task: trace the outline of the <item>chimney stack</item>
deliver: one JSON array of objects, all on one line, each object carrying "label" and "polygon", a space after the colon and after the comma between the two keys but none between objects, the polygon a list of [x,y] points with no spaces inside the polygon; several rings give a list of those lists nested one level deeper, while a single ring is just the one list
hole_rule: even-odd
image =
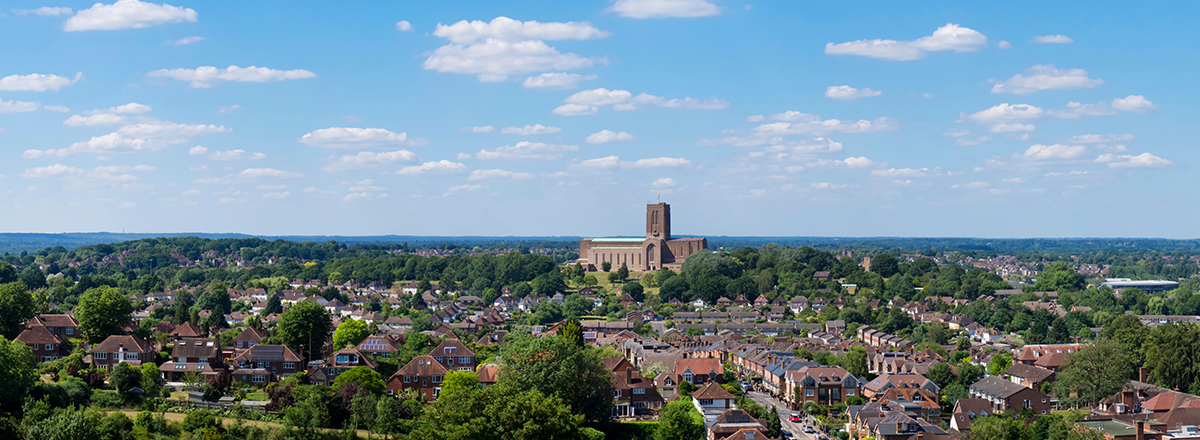
[{"label": "chimney stack", "polygon": [[1148,370],[1144,367],[1139,367],[1138,374],[1138,380],[1141,382],[1148,382]]},{"label": "chimney stack", "polygon": [[1145,440],[1144,427],[1145,421],[1141,420],[1136,420],[1136,440]]}]

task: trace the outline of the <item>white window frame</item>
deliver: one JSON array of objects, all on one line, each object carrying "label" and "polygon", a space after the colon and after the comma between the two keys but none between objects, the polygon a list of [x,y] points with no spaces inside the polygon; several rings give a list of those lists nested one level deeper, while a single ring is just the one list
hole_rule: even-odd
[{"label": "white window frame", "polygon": [[107,359],[107,352],[98,352],[94,353],[94,358],[97,359]]}]

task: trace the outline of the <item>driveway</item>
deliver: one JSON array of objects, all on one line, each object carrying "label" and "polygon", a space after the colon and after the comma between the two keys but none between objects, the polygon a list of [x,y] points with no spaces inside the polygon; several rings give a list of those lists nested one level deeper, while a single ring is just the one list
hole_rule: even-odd
[{"label": "driveway", "polygon": [[780,417],[782,429],[790,431],[797,440],[816,440],[815,434],[807,434],[803,432],[803,425],[810,424],[816,426],[816,420],[806,414],[800,422],[791,422],[789,418],[791,411],[786,405],[767,394],[753,391],[749,391],[746,395],[758,404],[769,411],[772,406],[776,407]]}]

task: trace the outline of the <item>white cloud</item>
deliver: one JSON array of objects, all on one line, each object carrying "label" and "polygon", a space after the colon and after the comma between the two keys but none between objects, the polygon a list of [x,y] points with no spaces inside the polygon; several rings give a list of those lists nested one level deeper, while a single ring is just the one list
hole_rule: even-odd
[{"label": "white cloud", "polygon": [[226,197],[218,200],[218,204],[238,204],[246,202],[246,198],[234,198]]},{"label": "white cloud", "polygon": [[486,179],[508,179],[517,180],[532,179],[535,174],[523,172],[516,172],[498,169],[492,169],[488,170],[474,170],[467,179],[472,181]]},{"label": "white cloud", "polygon": [[976,138],[961,138],[954,141],[953,145],[958,146],[977,146],[992,140],[991,136],[983,136]]},{"label": "white cloud", "polygon": [[836,167],[863,168],[882,166],[886,166],[886,164],[881,164],[873,161],[865,157],[851,157],[841,160],[822,159],[806,164],[810,167],[823,168]]},{"label": "white cloud", "polygon": [[672,187],[677,185],[677,182],[672,178],[666,177],[668,178],[661,178],[654,181],[650,186],[657,188]]},{"label": "white cloud", "polygon": [[987,37],[974,30],[953,24],[948,24],[937,29],[932,35],[913,40],[902,41],[877,39],[871,40],[860,40],[838,44],[827,43],[824,53],[832,55],[857,55],[899,61],[920,59],[926,56],[927,52],[951,50],[958,52],[971,52],[980,50],[986,47]]},{"label": "white cloud", "polygon": [[199,125],[180,124],[162,121],[157,121],[123,126],[116,131],[122,135],[137,138],[166,138],[171,139],[188,137],[212,133],[224,133],[233,131],[223,126],[198,124]]},{"label": "white cloud", "polygon": [[1136,112],[1141,113],[1145,113],[1155,109],[1157,106],[1141,95],[1130,95],[1125,98],[1117,98],[1112,101],[1112,107],[1119,110]]},{"label": "white cloud", "polygon": [[286,189],[290,186],[286,185],[259,185],[255,187],[255,190],[262,191],[276,191]]},{"label": "white cloud", "polygon": [[1040,43],[1047,44],[1058,44],[1073,43],[1074,40],[1064,35],[1046,35],[1042,36],[1036,36],[1031,39],[1030,42]]},{"label": "white cloud", "polygon": [[133,0],[119,0],[111,5],[96,3],[91,8],[80,11],[64,23],[64,30],[68,32],[92,30],[112,30],[145,28],[151,26],[167,23],[175,23],[187,21],[196,22],[198,15],[194,9],[173,6],[165,4],[161,5]]},{"label": "white cloud", "polygon": [[223,151],[215,151],[211,156],[212,160],[222,161],[245,160],[258,160],[265,159],[267,156],[263,153],[254,152],[254,153],[239,149],[235,150]]},{"label": "white cloud", "polygon": [[1009,140],[1027,141],[1031,138],[1030,137],[1028,133],[1023,133],[1019,135],[1013,134],[1006,135]]},{"label": "white cloud", "polygon": [[85,171],[81,169],[60,164],[54,165],[27,169],[19,175],[24,178],[49,178],[84,173]]},{"label": "white cloud", "polygon": [[277,199],[282,199],[286,198],[290,195],[290,191],[285,191],[283,192],[279,192],[265,193],[261,196],[264,198]]},{"label": "white cloud", "polygon": [[1005,93],[1021,96],[1030,95],[1041,90],[1067,90],[1093,88],[1103,84],[1103,80],[1089,78],[1087,72],[1082,69],[1058,69],[1051,65],[1036,65],[1026,70],[1024,74],[1017,74],[1005,81],[1001,81],[994,79],[988,81],[994,85],[990,91],[995,94],[1001,94]]},{"label": "white cloud", "polygon": [[1133,140],[1134,136],[1130,134],[1108,134],[1104,135],[1098,134],[1091,134],[1087,135],[1077,135],[1070,138],[1070,143],[1104,143],[1127,142]]},{"label": "white cloud", "polygon": [[407,162],[418,160],[417,155],[407,150],[396,150],[398,151],[384,152],[377,153],[364,151],[354,155],[346,155],[338,157],[336,160],[322,168],[325,171],[338,171],[375,168],[379,166],[386,166],[394,164],[398,162]]},{"label": "white cloud", "polygon": [[209,150],[205,147],[197,145],[197,146],[191,148],[188,152],[189,155],[203,155],[207,154]]},{"label": "white cloud", "polygon": [[427,143],[424,139],[409,139],[405,132],[395,133],[385,129],[377,128],[363,128],[331,127],[310,132],[301,137],[300,142],[322,148],[349,149],[382,147],[392,145],[421,146]]},{"label": "white cloud", "polygon": [[449,187],[446,193],[444,193],[442,197],[447,197],[454,193],[466,191],[475,191],[487,188],[487,186],[478,184],[474,185],[464,184],[465,185],[460,185]]},{"label": "white cloud", "polygon": [[106,135],[93,137],[87,141],[74,143],[63,149],[37,150],[26,150],[22,156],[29,159],[52,156],[61,157],[67,156],[77,153],[95,153],[100,154],[154,150],[153,146],[144,139],[127,138],[118,133],[113,133]]},{"label": "white cloud", "polygon": [[102,166],[89,170],[58,164],[27,169],[19,175],[24,178],[62,179],[67,190],[101,187],[107,187],[113,189],[128,189],[138,185],[132,182],[139,180],[136,176],[123,173],[155,171],[155,167],[147,165],[123,166]]},{"label": "white cloud", "polygon": [[36,102],[14,101],[4,101],[0,98],[0,114],[13,113],[33,112],[39,108],[40,104]]},{"label": "white cloud", "polygon": [[[771,145],[765,149],[764,153],[772,153],[774,159],[780,160],[785,159],[810,159],[814,154],[825,153],[831,153],[841,151],[844,146],[840,143],[827,138],[817,137],[817,138],[794,141],[785,140],[777,138],[769,139]],[[744,146],[737,143],[732,143],[733,146]]]},{"label": "white cloud", "polygon": [[989,124],[1004,121],[1019,121],[1037,119],[1044,116],[1045,111],[1038,107],[1026,104],[1019,104],[1011,105],[1007,103],[1003,103],[970,115],[964,112],[960,114],[960,120],[967,120],[978,123]]},{"label": "white cloud", "polygon": [[350,185],[347,191],[354,192],[377,192],[386,190],[386,188],[375,185],[373,179],[365,179],[360,181],[352,183],[348,182],[341,182],[344,184]]},{"label": "white cloud", "polygon": [[63,113],[69,112],[70,108],[65,106],[59,105],[46,105],[42,107],[46,110]]},{"label": "white cloud", "polygon": [[563,152],[579,150],[577,145],[561,145],[523,141],[511,146],[505,146],[490,150],[484,149],[475,154],[475,159],[490,160],[498,159],[513,160],[548,160],[562,158]]},{"label": "white cloud", "polygon": [[480,82],[500,82],[506,80],[508,75],[521,74],[552,70],[569,70],[590,67],[597,61],[604,63],[605,59],[588,58],[572,53],[561,53],[542,40],[582,40],[608,37],[610,33],[598,29],[586,22],[558,22],[542,23],[534,21],[523,22],[505,17],[498,17],[489,22],[464,20],[451,25],[438,24],[433,35],[447,39],[452,43],[435,49],[422,65],[423,69],[444,72],[479,75]]},{"label": "white cloud", "polygon": [[1140,155],[1115,155],[1110,153],[1101,155],[1094,161],[1098,163],[1107,163],[1109,168],[1131,168],[1154,167],[1162,167],[1172,165],[1173,162],[1153,155],[1149,153],[1144,153]]},{"label": "white cloud", "polygon": [[841,189],[852,188],[856,186],[847,184],[835,184],[827,182],[815,182],[810,185],[811,188],[816,189],[822,190]]},{"label": "white cloud", "polygon": [[193,69],[180,68],[172,69],[162,69],[150,72],[146,76],[166,78],[190,82],[190,87],[197,88],[205,88],[212,87],[217,81],[251,82],[265,82],[312,78],[316,77],[315,73],[300,69],[286,71],[254,66],[244,68],[232,65],[222,70],[212,66],[204,66]]},{"label": "white cloud", "polygon": [[615,132],[608,130],[603,130],[587,137],[585,142],[593,144],[601,144],[611,142],[626,142],[639,140],[636,136],[625,132]]},{"label": "white cloud", "polygon": [[875,91],[868,88],[858,89],[845,85],[841,86],[828,86],[825,96],[829,98],[843,100],[853,100],[866,97],[880,96],[883,92],[879,91]]},{"label": "white cloud", "polygon": [[1036,127],[1032,124],[1027,124],[1013,123],[1011,124],[995,124],[990,127],[990,131],[994,133],[1017,132],[1024,132],[1035,131]]},{"label": "white cloud", "polygon": [[676,17],[690,18],[711,16],[720,14],[720,8],[716,5],[705,0],[617,0],[607,11],[615,12],[621,17],[640,19]]},{"label": "white cloud", "polygon": [[130,103],[105,109],[97,109],[81,113],[85,115],[106,114],[133,114],[146,113],[152,111],[151,107],[147,105],[132,102]]},{"label": "white cloud", "polygon": [[240,105],[235,104],[230,106],[222,106],[218,107],[218,112],[224,114],[232,113],[233,111],[243,109]]},{"label": "white cloud", "polygon": [[501,133],[505,134],[524,135],[538,135],[562,132],[562,129],[558,127],[547,127],[540,124],[536,124],[534,125],[527,125],[523,127],[506,127],[501,130]]},{"label": "white cloud", "polygon": [[920,96],[925,99],[931,99],[936,97],[936,96],[930,93],[926,92],[927,93],[922,93]]},{"label": "white cloud", "polygon": [[595,114],[599,106],[611,105],[614,110],[634,110],[654,106],[661,108],[694,109],[711,110],[727,108],[731,104],[727,101],[715,98],[704,100],[688,97],[681,99],[669,99],[643,93],[633,97],[631,92],[624,90],[610,90],[602,88],[577,92],[563,100],[564,104],[553,111],[553,113],[566,116]]},{"label": "white cloud", "polygon": [[170,41],[170,44],[175,45],[186,45],[201,41],[202,41],[206,38],[199,36],[190,36]]},{"label": "white cloud", "polygon": [[1044,177],[1071,177],[1092,174],[1092,171],[1071,171],[1069,172],[1051,172],[1044,175]]},{"label": "white cloud", "polygon": [[406,20],[401,20],[396,23],[396,29],[403,32],[410,32],[414,30],[410,22]]},{"label": "white cloud", "polygon": [[244,179],[271,178],[294,178],[303,177],[303,174],[296,172],[292,172],[269,168],[249,168],[237,174],[237,178]]},{"label": "white cloud", "polygon": [[895,168],[884,170],[873,170],[871,173],[872,176],[887,177],[925,177],[938,174],[940,170],[936,169],[922,168],[918,169],[908,168],[903,168],[899,169]]},{"label": "white cloud", "polygon": [[956,189],[982,189],[991,186],[986,182],[977,181],[963,184],[955,184],[950,187]]},{"label": "white cloud", "polygon": [[108,174],[120,172],[138,172],[153,171],[157,169],[156,167],[148,165],[122,166],[123,165],[113,165],[111,166],[100,166],[93,169],[94,173]]},{"label": "white cloud", "polygon": [[1026,182],[1025,178],[1016,177],[1018,178],[1007,178],[1000,180],[1004,183],[1017,184]]},{"label": "white cloud", "polygon": [[80,72],[72,79],[51,74],[10,75],[0,79],[0,91],[32,91],[36,92],[51,91],[58,91],[63,88],[73,84],[83,78],[83,74]]},{"label": "white cloud", "polygon": [[1035,144],[1027,149],[1024,153],[1017,153],[1014,157],[1030,160],[1051,160],[1074,159],[1085,153],[1086,147],[1081,145],[1073,145],[1055,144],[1051,145]]},{"label": "white cloud", "polygon": [[1011,43],[1007,41],[1002,40],[998,43],[997,47],[1001,49],[1011,49],[1012,47]]},{"label": "white cloud", "polygon": [[460,131],[468,132],[481,133],[488,133],[493,132],[495,128],[489,125],[487,126],[480,126],[466,127],[460,128]]},{"label": "white cloud", "polygon": [[678,167],[691,165],[691,162],[686,159],[680,158],[661,157],[659,158],[653,158],[641,159],[631,162],[621,162],[621,168],[648,168],[671,167]]},{"label": "white cloud", "polygon": [[763,115],[753,115],[746,118],[747,123],[748,122],[760,122],[766,119]]},{"label": "white cloud", "polygon": [[791,135],[823,135],[831,133],[869,133],[895,130],[899,128],[899,121],[884,116],[873,120],[843,121],[835,119],[822,120],[819,116],[791,111],[788,112],[771,115],[769,119],[782,122],[775,122],[763,124],[753,129],[752,133],[757,136],[768,137]]},{"label": "white cloud", "polygon": [[578,82],[586,80],[595,80],[598,75],[586,75],[551,72],[529,77],[524,80],[523,87],[528,88],[538,88],[559,89],[561,90],[578,88]]},{"label": "white cloud", "polygon": [[63,121],[63,125],[74,126],[90,126],[117,125],[125,123],[126,119],[122,116],[113,114],[95,114],[88,116],[74,115]]},{"label": "white cloud", "polygon": [[966,136],[970,134],[970,130],[960,129],[950,129],[942,135],[945,137],[959,137]]},{"label": "white cloud", "polygon": [[186,197],[196,195],[200,195],[201,191],[194,189],[190,189],[192,190],[188,190],[181,193],[181,196]]},{"label": "white cloud", "polygon": [[439,160],[441,161],[427,162],[420,165],[404,167],[397,171],[396,174],[405,175],[409,175],[440,172],[461,172],[467,169],[465,165],[461,163],[452,162],[447,160]]},{"label": "white cloud", "polygon": [[620,166],[619,156],[614,155],[605,157],[585,160],[580,163],[580,167],[591,168],[611,168]]},{"label": "white cloud", "polygon": [[1100,101],[1094,104],[1084,104],[1077,102],[1071,101],[1065,107],[1051,110],[1046,112],[1046,116],[1065,119],[1074,119],[1086,116],[1098,116],[1115,115],[1119,113],[1110,107],[1106,101]]},{"label": "white cloud", "polygon": [[31,14],[41,16],[57,16],[69,14],[74,11],[68,7],[41,7],[39,8],[30,10],[16,9],[12,11],[19,15],[26,15]]}]

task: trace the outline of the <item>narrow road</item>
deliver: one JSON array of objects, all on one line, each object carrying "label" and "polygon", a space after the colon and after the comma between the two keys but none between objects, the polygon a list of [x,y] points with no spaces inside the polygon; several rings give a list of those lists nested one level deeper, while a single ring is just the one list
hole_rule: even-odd
[{"label": "narrow road", "polygon": [[810,416],[804,415],[800,422],[791,422],[789,418],[792,411],[784,404],[778,400],[765,393],[753,391],[748,391],[747,394],[753,401],[769,411],[772,406],[776,407],[781,419],[781,425],[783,430],[790,431],[795,439],[800,440],[817,440],[816,433],[810,434],[805,433],[803,429],[804,425],[811,424],[816,426],[816,420]]}]

